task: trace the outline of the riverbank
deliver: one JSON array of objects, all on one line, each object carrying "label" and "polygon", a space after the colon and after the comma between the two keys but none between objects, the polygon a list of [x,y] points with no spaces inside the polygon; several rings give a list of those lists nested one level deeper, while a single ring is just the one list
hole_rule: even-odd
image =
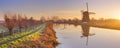
[{"label": "riverbank", "polygon": [[[89,25],[91,27],[103,28],[108,29],[120,30],[120,26],[119,25],[120,23],[116,23],[112,22],[114,23],[110,22],[91,22],[86,24]],[[53,22],[56,24],[71,24],[75,26],[82,25],[82,22]]]},{"label": "riverbank", "polygon": [[[2,48],[54,48],[59,44],[57,40],[56,41],[57,38],[54,30],[53,29],[53,23],[49,22],[46,22],[45,24],[45,28],[43,30],[39,30],[36,32],[23,38],[19,39],[14,41],[9,44],[6,44],[1,47]],[[7,46],[6,47],[6,45],[7,45]]]},{"label": "riverbank", "polygon": [[102,28],[109,29],[120,30],[120,28],[119,24],[116,25],[112,24],[114,25],[110,24],[112,25],[106,24],[101,24],[103,25],[97,24],[88,24],[92,27]]}]

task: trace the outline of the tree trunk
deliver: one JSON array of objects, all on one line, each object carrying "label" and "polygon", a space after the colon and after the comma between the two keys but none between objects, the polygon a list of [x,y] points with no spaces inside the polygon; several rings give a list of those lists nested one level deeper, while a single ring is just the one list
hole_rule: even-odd
[{"label": "tree trunk", "polygon": [[2,38],[4,38],[4,32],[2,30]]},{"label": "tree trunk", "polygon": [[25,32],[29,29],[27,28],[29,27],[25,26]]},{"label": "tree trunk", "polygon": [[19,31],[21,34],[22,30],[22,27],[20,25],[19,27]]},{"label": "tree trunk", "polygon": [[19,28],[19,32],[21,33],[21,28]]},{"label": "tree trunk", "polygon": [[14,35],[14,31],[13,33],[12,29],[9,29],[10,34],[11,36]]}]

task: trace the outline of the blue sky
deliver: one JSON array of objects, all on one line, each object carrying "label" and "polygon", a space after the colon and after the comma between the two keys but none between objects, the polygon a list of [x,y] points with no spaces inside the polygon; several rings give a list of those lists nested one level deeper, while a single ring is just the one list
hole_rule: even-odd
[{"label": "blue sky", "polygon": [[81,15],[80,10],[84,10],[86,9],[85,6],[85,2],[89,2],[89,8],[90,8],[89,10],[97,13],[96,14],[96,15],[90,17],[94,17],[98,18],[102,17],[107,18],[113,18],[120,19],[120,5],[119,7],[120,3],[120,0],[0,0],[0,19],[3,19],[3,15],[6,13],[10,12],[13,13],[26,14],[28,16],[33,16],[37,19],[39,19],[41,15],[42,16],[62,16],[60,17],[69,16],[71,17],[72,16],[76,17],[81,18]]}]

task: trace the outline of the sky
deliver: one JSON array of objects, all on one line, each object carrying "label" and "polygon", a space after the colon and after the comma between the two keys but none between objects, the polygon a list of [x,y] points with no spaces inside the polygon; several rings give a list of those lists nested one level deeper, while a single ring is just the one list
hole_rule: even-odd
[{"label": "sky", "polygon": [[109,18],[120,19],[120,5],[119,7],[120,3],[120,0],[0,0],[0,19],[3,19],[4,14],[7,13],[19,14],[24,15],[24,14],[29,17],[31,17],[31,16],[35,18],[36,19],[40,19],[41,16],[59,16],[65,18],[71,18],[75,17],[80,18],[82,17],[81,10],[86,10],[86,8],[85,3],[88,2],[89,6],[89,10],[90,12],[94,12],[97,14],[93,15],[90,15],[91,19],[92,17],[97,18]]}]

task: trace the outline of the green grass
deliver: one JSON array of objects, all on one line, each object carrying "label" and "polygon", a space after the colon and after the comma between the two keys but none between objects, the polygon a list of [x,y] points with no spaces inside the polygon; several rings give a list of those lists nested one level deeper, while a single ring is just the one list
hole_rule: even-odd
[{"label": "green grass", "polygon": [[[43,24],[37,27],[33,30],[28,30],[30,31],[19,33],[21,34],[16,34],[13,36],[9,36],[4,38],[0,38],[0,43],[4,43],[4,44],[1,45],[0,48],[5,48],[9,46],[12,46],[14,44],[19,44],[26,40],[30,40],[32,36],[33,37],[34,37],[39,34],[40,36],[40,34],[43,30],[44,28],[45,30],[45,24]],[[6,42],[7,43],[5,43],[5,42]]]}]

